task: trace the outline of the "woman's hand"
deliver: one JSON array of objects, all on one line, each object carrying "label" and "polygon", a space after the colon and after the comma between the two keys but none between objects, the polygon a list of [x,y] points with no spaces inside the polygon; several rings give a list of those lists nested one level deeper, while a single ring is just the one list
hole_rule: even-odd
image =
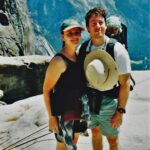
[{"label": "woman's hand", "polygon": [[54,116],[50,116],[49,125],[49,129],[53,131],[54,133],[58,133],[59,131],[58,126],[58,122],[56,117]]}]

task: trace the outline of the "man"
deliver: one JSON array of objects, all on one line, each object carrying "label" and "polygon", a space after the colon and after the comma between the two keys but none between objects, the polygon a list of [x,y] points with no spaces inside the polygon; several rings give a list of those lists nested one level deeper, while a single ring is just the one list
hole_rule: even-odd
[{"label": "man", "polygon": [[[115,60],[118,66],[118,75],[119,73],[118,81],[120,85],[119,92],[117,99],[115,98],[110,97],[106,95],[102,97],[101,105],[98,114],[92,114],[90,127],[92,128],[92,139],[93,149],[96,150],[103,150],[102,135],[106,136],[110,147],[110,150],[118,150],[118,132],[119,134],[118,128],[122,123],[123,117],[123,113],[125,113],[125,109],[130,89],[130,75],[131,69],[129,56],[126,49],[124,47],[121,43],[117,42],[114,47],[114,52]],[[91,51],[95,49],[101,49],[106,50],[106,47],[110,39],[105,35],[106,29],[107,29],[106,20],[106,14],[105,10],[101,7],[97,7],[92,9],[87,13],[85,17],[86,25],[87,29],[90,34],[90,39],[88,43],[87,41],[83,43],[79,51],[79,60],[83,60],[80,62],[84,63],[85,56],[81,58],[82,49],[82,46],[86,44],[87,42],[86,49],[87,51]]]}]

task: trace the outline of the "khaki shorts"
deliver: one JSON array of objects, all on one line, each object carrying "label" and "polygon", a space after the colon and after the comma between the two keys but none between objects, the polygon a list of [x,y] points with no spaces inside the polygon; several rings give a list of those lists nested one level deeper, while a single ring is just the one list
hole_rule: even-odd
[{"label": "khaki shorts", "polygon": [[101,103],[101,109],[100,107],[99,115],[91,113],[91,118],[88,124],[88,128],[93,128],[99,126],[101,131],[104,136],[114,136],[118,135],[119,131],[119,129],[117,128],[112,128],[110,121],[110,120],[114,114],[116,110],[118,104],[118,100],[117,99],[113,99],[108,97],[104,97]]}]

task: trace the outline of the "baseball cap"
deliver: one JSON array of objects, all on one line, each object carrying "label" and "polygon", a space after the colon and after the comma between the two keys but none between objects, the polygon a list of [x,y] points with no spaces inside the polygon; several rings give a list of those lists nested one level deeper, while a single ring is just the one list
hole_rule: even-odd
[{"label": "baseball cap", "polygon": [[79,24],[76,20],[72,19],[67,19],[65,20],[64,20],[61,26],[61,33],[63,33],[65,31],[69,30],[73,28],[80,28],[81,30],[85,30],[84,27]]}]

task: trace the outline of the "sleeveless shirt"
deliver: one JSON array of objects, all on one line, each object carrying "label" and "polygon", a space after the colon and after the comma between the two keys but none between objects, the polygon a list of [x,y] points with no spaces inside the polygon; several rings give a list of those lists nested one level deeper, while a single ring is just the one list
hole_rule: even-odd
[{"label": "sleeveless shirt", "polygon": [[79,77],[79,72],[78,68],[77,63],[70,60],[67,57],[60,53],[59,53],[54,56],[59,56],[63,58],[67,65],[67,68],[64,73],[62,73],[58,81],[57,82],[55,87],[53,93],[51,93],[51,104],[52,114],[56,116],[61,115],[64,119],[64,121],[79,120],[81,115],[81,102],[79,99],[81,95],[81,91],[79,89],[81,82],[80,78]]}]

